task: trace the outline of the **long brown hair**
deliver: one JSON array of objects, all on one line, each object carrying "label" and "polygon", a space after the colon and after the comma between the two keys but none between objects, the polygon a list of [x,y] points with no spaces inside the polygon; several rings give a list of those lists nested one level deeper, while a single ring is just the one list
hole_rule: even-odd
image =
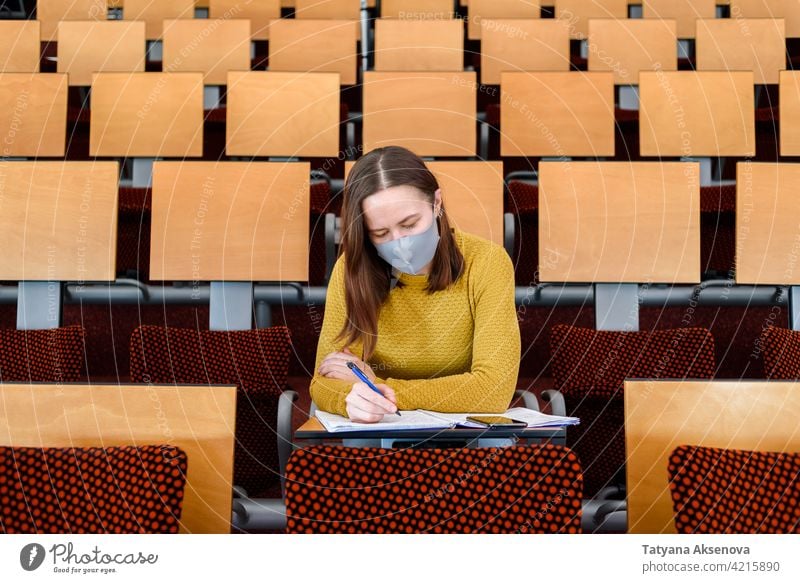
[{"label": "long brown hair", "polygon": [[[363,218],[362,201],[375,193],[396,186],[412,186],[422,192],[432,205],[435,201],[435,193],[439,186],[433,174],[419,157],[407,149],[395,145],[373,150],[359,159],[349,172],[344,189],[342,221],[342,239],[340,251],[345,257],[345,291],[347,319],[337,338],[349,346],[360,339],[363,343],[363,359],[368,360],[376,347],[379,310],[390,293],[391,267],[379,255],[368,237]],[[457,281],[463,271],[464,260],[451,231],[444,205],[437,219],[440,238],[430,269],[426,291],[430,294],[445,289]]]}]

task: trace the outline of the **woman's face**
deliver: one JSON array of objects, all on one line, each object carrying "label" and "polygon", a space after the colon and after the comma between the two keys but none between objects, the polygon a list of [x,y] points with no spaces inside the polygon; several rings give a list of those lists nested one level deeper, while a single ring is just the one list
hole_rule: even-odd
[{"label": "woman's face", "polygon": [[422,233],[430,227],[434,219],[434,214],[439,212],[441,205],[441,190],[436,190],[433,208],[424,193],[412,186],[400,185],[380,191],[365,198],[362,202],[362,209],[364,216],[364,225],[368,236],[373,244],[383,243],[407,236]]}]

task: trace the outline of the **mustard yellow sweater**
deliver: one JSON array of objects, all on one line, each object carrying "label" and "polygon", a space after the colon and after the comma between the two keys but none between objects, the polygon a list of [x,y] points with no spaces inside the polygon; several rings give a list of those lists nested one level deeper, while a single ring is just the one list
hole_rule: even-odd
[{"label": "mustard yellow sweater", "polygon": [[[424,409],[445,412],[499,413],[507,409],[516,387],[520,356],[520,335],[515,303],[513,265],[505,249],[491,242],[455,229],[456,241],[465,259],[465,269],[458,281],[449,288],[430,295],[426,292],[427,275],[399,274],[404,286],[392,289],[379,314],[377,348],[368,363],[378,378],[377,383],[384,383],[395,390],[400,410]],[[310,386],[311,397],[319,409],[346,416],[345,398],[357,378],[347,381],[323,377],[317,372],[322,360],[331,352],[341,351],[345,346],[334,341],[345,321],[347,312],[344,291],[344,256],[335,263],[328,288],[324,319],[317,351],[315,373]],[[359,341],[349,349],[360,358],[364,354]]]}]

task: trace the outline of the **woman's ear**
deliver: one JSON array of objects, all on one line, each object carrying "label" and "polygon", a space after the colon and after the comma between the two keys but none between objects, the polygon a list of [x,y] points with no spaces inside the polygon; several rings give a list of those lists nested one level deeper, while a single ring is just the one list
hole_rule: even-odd
[{"label": "woman's ear", "polygon": [[442,208],[442,196],[441,189],[437,189],[434,194],[434,214],[437,216],[441,216]]}]

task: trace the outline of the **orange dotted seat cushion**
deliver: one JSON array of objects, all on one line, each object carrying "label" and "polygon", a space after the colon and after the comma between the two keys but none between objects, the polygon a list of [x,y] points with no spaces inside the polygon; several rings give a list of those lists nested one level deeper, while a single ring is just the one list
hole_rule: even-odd
[{"label": "orange dotted seat cushion", "polygon": [[545,445],[500,448],[428,449],[391,449],[320,446],[295,451],[288,462],[286,501],[289,533],[580,533],[582,476],[578,458],[564,446]]},{"label": "orange dotted seat cushion", "polygon": [[56,448],[0,447],[0,532],[11,533],[178,533],[187,469],[187,457],[183,451],[175,447],[154,445],[138,447],[78,448]]},{"label": "orange dotted seat cushion", "polygon": [[605,486],[618,482],[621,478],[625,458],[623,386],[625,378],[712,378],[715,368],[714,342],[709,330],[701,328],[687,328],[642,332],[602,331],[556,324],[551,330],[550,336],[554,387],[564,394],[568,414],[581,418],[580,425],[568,428],[567,443],[578,455],[584,469],[584,491],[587,496],[593,496]]},{"label": "orange dotted seat cushion", "polygon": [[680,533],[800,533],[800,453],[757,452],[694,446],[680,446],[671,454],[668,466],[676,529]]},{"label": "orange dotted seat cushion", "polygon": [[756,346],[762,351],[765,377],[769,379],[792,380],[800,378],[800,332],[788,329],[775,327],[768,327],[762,333]]},{"label": "orange dotted seat cushion", "polygon": [[288,328],[279,326],[263,329],[229,332],[223,332],[153,326],[141,326],[135,330],[131,338],[131,380],[137,383],[170,384],[237,385],[236,438],[234,457],[234,483],[246,490],[249,495],[257,497],[276,488],[280,480],[276,432],[278,399],[286,385],[291,351],[291,342]]},{"label": "orange dotted seat cushion", "polygon": [[84,373],[84,350],[85,332],[81,326],[68,326],[59,328],[39,330],[16,330],[6,329],[0,330],[0,382],[42,382],[55,383],[80,381]]}]

